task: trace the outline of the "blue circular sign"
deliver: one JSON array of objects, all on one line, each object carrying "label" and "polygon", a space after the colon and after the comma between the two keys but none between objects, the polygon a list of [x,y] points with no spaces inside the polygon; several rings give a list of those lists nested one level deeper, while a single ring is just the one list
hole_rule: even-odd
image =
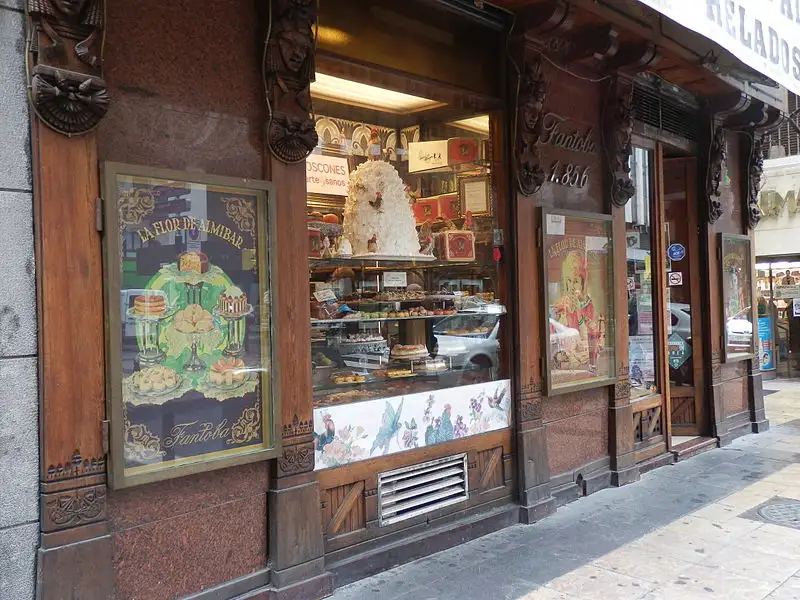
[{"label": "blue circular sign", "polygon": [[681,244],[677,243],[672,243],[668,248],[667,254],[671,260],[678,261],[684,259],[686,255],[686,251],[685,247]]}]

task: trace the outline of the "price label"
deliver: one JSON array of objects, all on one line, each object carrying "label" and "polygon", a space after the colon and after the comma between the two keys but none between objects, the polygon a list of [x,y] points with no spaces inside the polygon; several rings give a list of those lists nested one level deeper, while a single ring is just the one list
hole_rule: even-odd
[{"label": "price label", "polygon": [[336,301],[336,297],[334,291],[331,289],[324,289],[317,291],[315,291],[313,295],[318,302]]},{"label": "price label", "polygon": [[405,271],[395,272],[388,271],[383,273],[383,287],[404,288],[407,286],[407,274]]}]

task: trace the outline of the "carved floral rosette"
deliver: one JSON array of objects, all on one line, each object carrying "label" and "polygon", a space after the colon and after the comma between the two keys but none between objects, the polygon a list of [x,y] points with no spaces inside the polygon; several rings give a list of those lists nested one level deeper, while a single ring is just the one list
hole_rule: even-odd
[{"label": "carved floral rosette", "polygon": [[317,144],[318,138],[311,106],[310,83],[314,80],[315,64],[315,29],[317,5],[316,0],[273,0],[271,10],[264,67],[265,85],[269,115],[266,132],[267,143],[273,156],[286,163],[296,163],[304,160]]},{"label": "carved floral rosette", "polygon": [[27,11],[29,22],[27,74],[29,86],[29,98],[35,112],[43,123],[55,130],[69,136],[83,134],[95,128],[106,114],[109,102],[106,85],[102,77],[102,52],[104,29],[104,0],[75,0],[69,3],[58,0],[28,0]]},{"label": "carved floral rosette", "polygon": [[516,176],[519,192],[527,196],[535,194],[545,182],[546,177],[537,145],[543,131],[544,106],[547,90],[541,58],[537,57],[527,64],[521,74],[517,102],[517,125]]}]

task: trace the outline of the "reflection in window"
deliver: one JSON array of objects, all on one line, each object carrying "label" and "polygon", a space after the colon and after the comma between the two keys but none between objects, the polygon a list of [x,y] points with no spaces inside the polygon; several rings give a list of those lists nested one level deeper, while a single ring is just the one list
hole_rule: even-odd
[{"label": "reflection in window", "polygon": [[634,399],[657,391],[656,380],[655,339],[653,315],[653,278],[651,210],[652,206],[652,156],[650,151],[635,147],[631,157],[631,173],[636,185],[636,193],[626,206],[626,239],[629,351],[631,394]]}]

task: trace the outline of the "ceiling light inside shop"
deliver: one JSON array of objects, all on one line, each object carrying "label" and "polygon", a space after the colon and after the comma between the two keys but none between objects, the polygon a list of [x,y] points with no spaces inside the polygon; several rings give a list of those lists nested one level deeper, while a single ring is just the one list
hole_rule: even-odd
[{"label": "ceiling light inside shop", "polygon": [[318,41],[332,45],[346,45],[352,40],[352,36],[342,30],[330,26],[318,25],[317,32]]},{"label": "ceiling light inside shop", "polygon": [[313,97],[342,103],[357,106],[402,114],[416,112],[442,106],[443,104],[429,99],[351,81],[322,73],[316,73],[316,80],[311,85],[311,92]]},{"label": "ceiling light inside shop", "polygon": [[490,132],[490,126],[489,115],[481,115],[478,116],[452,121],[451,125],[476,133],[482,134],[488,136]]}]

